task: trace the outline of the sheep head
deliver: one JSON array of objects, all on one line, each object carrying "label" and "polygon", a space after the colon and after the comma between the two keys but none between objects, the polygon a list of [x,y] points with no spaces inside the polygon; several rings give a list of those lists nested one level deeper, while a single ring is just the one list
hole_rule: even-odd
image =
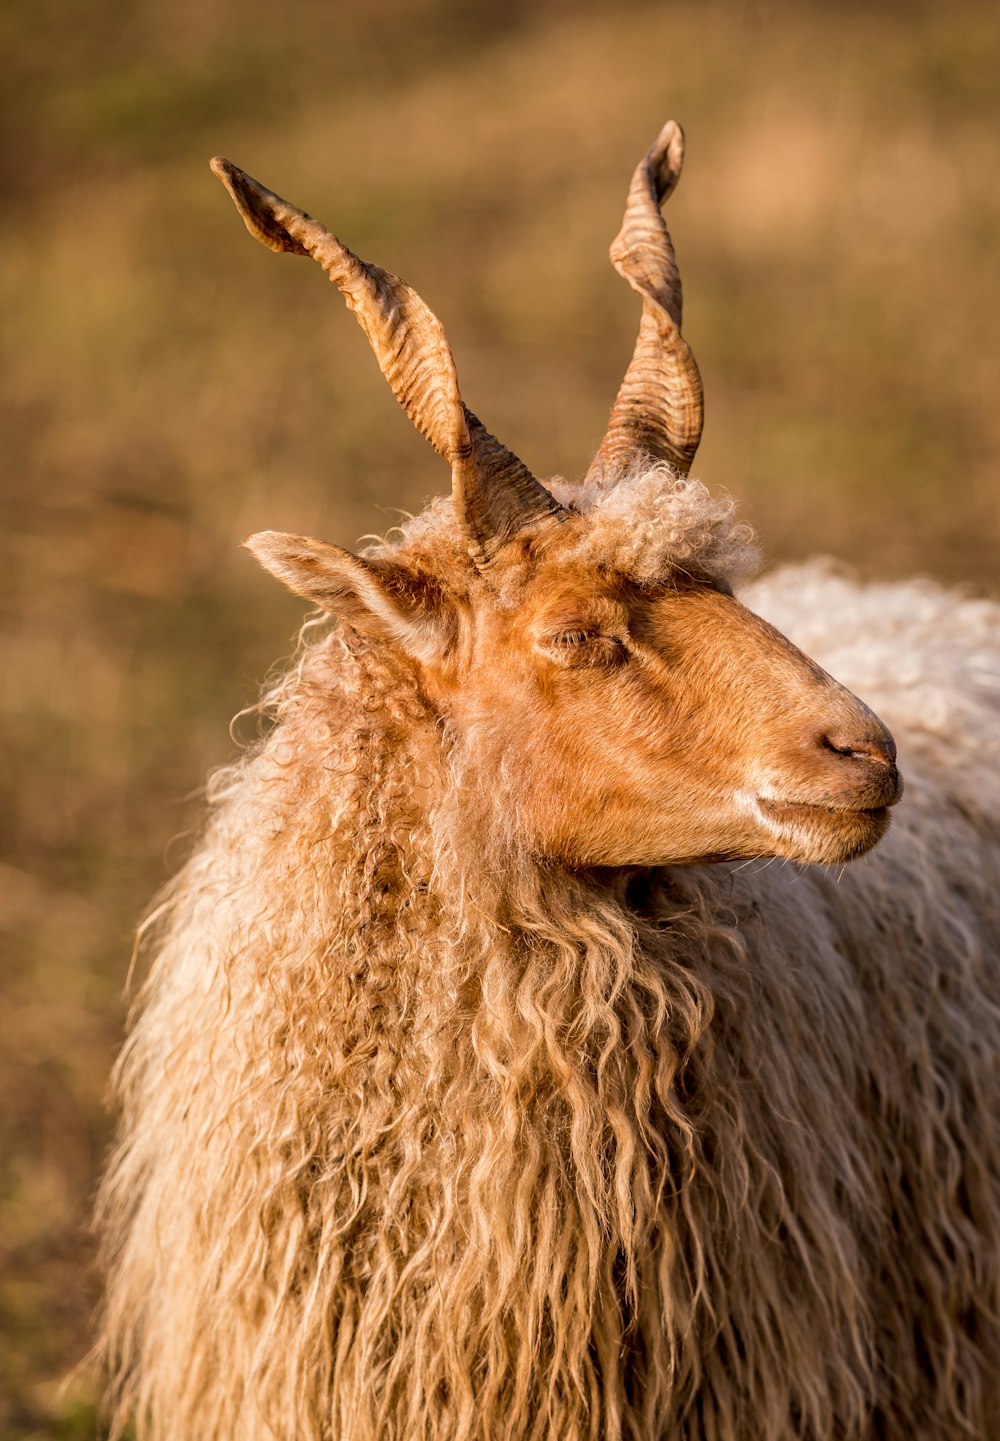
[{"label": "sheep head", "polygon": [[702,430],[701,384],[694,358],[681,334],[681,283],[660,206],[677,182],[683,157],[683,133],[670,121],[635,172],[611,261],[644,300],[638,340],[599,451],[582,487],[552,493],[463,404],[441,322],[400,279],[356,257],[330,231],[223,160],[212,161],[254,236],[270,248],[316,258],[353,309],[400,404],[452,468],[452,515],[418,519],[397,543],[360,556],[311,538],[264,532],[246,542],[262,564],[297,593],[409,658],[480,796],[490,797],[504,828],[537,853],[576,866],[650,865],[762,856],[840,863],[866,851],[882,837],[901,787],[892,739],[879,717],[731,594],[730,574],[747,549],[730,510],[687,476]]}]

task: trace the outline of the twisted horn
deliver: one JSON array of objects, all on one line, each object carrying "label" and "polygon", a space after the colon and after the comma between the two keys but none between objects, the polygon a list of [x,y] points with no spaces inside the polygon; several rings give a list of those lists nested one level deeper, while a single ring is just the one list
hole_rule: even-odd
[{"label": "twisted horn", "polygon": [[518,458],[489,433],[461,401],[453,357],[440,322],[415,291],[391,273],[361,260],[318,221],[273,193],[230,162],[217,156],[210,166],[229,191],[250,233],[271,250],[313,257],[339,289],[364,330],[381,369],[396,398],[418,430],[451,465],[456,509],[470,542],[470,553],[479,567],[488,566],[507,543],[528,526],[563,518],[563,508]]},{"label": "twisted horn", "polygon": [[702,383],[693,354],[681,334],[682,290],[672,242],[659,208],[676,186],[683,165],[684,133],[676,122],[669,120],[633,174],[622,227],[612,244],[609,255],[616,270],[643,299],[643,312],[634,352],[611,413],[607,431],[587,477],[596,480],[604,470],[626,463],[641,451],[665,460],[685,474],[689,471],[700,439],[703,421]]}]

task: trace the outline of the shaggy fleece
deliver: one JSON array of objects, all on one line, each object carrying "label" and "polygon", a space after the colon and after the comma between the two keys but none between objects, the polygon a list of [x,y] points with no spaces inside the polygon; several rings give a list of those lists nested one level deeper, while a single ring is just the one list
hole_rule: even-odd
[{"label": "shaggy fleece", "polygon": [[[460,743],[430,710],[404,657],[346,627],[307,626],[297,664],[261,704],[274,723],[259,748],[211,781],[212,814],[199,846],[144,928],[150,969],[116,1079],[124,1120],[101,1202],[109,1281],[104,1331],[117,1425],[131,1417],[141,1441],[479,1441],[688,1438],[710,1441],[985,1441],[1000,1434],[1000,996],[1000,608],[922,584],[862,587],[826,566],[808,565],[758,581],[744,598],[877,709],[896,734],[907,790],[884,843],[842,871],[766,862],[608,873],[571,872],[526,857],[504,815],[502,788],[468,772]],[[667,561],[734,576],[750,564],[749,539],[726,503],[660,469],[580,498],[581,550],[642,580]],[[472,576],[447,502],[437,502],[393,539],[390,551],[459,590]]]}]

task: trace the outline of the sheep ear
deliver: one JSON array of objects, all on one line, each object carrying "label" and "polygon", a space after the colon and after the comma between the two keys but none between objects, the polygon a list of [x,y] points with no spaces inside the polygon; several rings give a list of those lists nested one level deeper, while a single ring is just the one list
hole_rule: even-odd
[{"label": "sheep ear", "polygon": [[415,657],[426,662],[441,657],[453,637],[454,613],[432,586],[411,571],[390,561],[363,559],[346,550],[314,538],[266,530],[251,536],[244,543],[261,565],[294,592],[360,630],[390,638]]}]

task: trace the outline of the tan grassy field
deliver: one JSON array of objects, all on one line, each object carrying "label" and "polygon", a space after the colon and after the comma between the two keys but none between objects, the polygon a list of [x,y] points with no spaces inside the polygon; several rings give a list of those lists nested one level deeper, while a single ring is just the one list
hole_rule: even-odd
[{"label": "tan grassy field", "polygon": [[268,254],[251,242],[205,162],[219,151],[331,224],[354,249],[405,275],[446,321],[468,403],[540,474],[581,472],[596,443],[635,336],[637,305],[605,260],[633,164],[671,113],[688,129],[688,169],[670,213],[687,292],[686,331],[701,362],[708,398],[707,430],[695,472],[742,497],[772,562],[828,551],[866,575],[919,572],[996,591],[1000,556],[1000,406],[997,402],[1000,197],[1000,24],[988,3],[837,5],[716,0],[622,4],[359,0],[281,8],[253,0],[185,0],[128,7],[105,0],[23,0],[0,13],[9,71],[0,105],[3,498],[0,926],[5,939],[0,1024],[0,1435],[13,1440],[94,1436],[96,1381],[85,1374],[61,1392],[60,1381],[85,1352],[96,1288],[85,1218],[110,1129],[102,1098],[121,1031],[131,928],[186,850],[205,773],[233,753],[226,726],[291,642],[302,611],[237,548],[246,533],[268,526],[350,543],[447,486],[448,473],[396,408],[357,328],[316,269]]}]

